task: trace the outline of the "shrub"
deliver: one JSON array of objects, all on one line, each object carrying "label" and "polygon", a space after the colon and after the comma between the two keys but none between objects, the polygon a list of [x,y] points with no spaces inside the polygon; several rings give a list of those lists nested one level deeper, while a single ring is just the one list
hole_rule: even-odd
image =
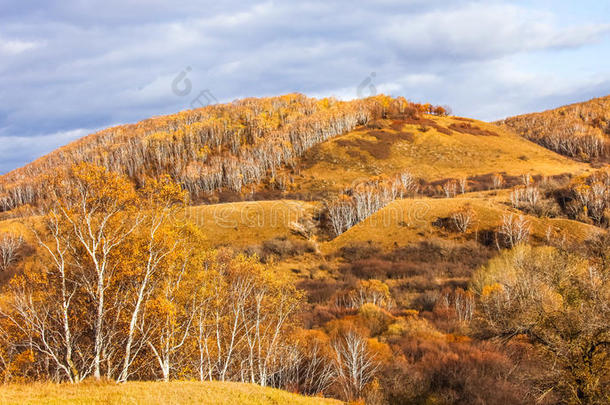
[{"label": "shrub", "polygon": [[455,227],[459,232],[464,233],[473,225],[476,219],[476,213],[474,210],[467,208],[463,208],[451,214],[451,218]]}]

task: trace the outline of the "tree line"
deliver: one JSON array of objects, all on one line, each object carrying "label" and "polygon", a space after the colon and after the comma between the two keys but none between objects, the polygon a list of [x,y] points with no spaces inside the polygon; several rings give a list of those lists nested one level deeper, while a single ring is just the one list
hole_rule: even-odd
[{"label": "tree line", "polygon": [[74,164],[86,162],[126,175],[139,186],[148,177],[159,178],[164,175],[179,183],[194,197],[223,188],[239,192],[245,184],[258,183],[267,176],[273,177],[279,165],[290,165],[309,148],[330,138],[347,132],[372,120],[398,114],[415,115],[424,113],[447,114],[444,108],[412,103],[401,97],[393,98],[383,95],[346,102],[328,98],[317,100],[297,93],[277,97],[256,99],[251,98],[146,120],[139,123],[109,128],[76,141],[26,166],[0,177],[0,210],[10,210],[26,204],[35,204],[46,197],[41,186],[46,181],[45,174],[58,170],[65,170]]},{"label": "tree line", "polygon": [[606,163],[610,156],[610,118],[608,111],[610,104],[610,97],[603,97],[586,102],[562,107],[540,113],[529,114],[508,118],[499,122],[514,130],[526,138],[558,153],[570,157],[589,162],[601,161]]}]

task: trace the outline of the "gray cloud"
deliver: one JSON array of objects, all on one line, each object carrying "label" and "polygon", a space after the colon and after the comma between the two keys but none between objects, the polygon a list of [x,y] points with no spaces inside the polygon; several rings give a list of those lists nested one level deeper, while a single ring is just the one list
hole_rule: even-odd
[{"label": "gray cloud", "polygon": [[[533,7],[500,1],[385,0],[364,5],[346,1],[263,2],[226,2],[162,1],[110,0],[102,2],[75,1],[7,2],[0,6],[0,148],[0,174],[76,137],[85,128],[99,128],[190,108],[192,100],[206,88],[221,102],[248,96],[276,95],[296,91],[318,96],[356,97],[356,86],[373,71],[377,90],[419,101],[452,105],[456,113],[489,120],[545,106],[556,96],[562,100],[582,94],[603,95],[610,79],[608,61],[597,62],[598,68],[583,76],[579,65],[572,60],[556,74],[550,56],[591,49],[608,50],[608,25],[592,20],[564,21],[564,16],[551,13],[543,2]],[[187,96],[178,96],[171,91],[172,80],[184,70],[193,87]]]}]

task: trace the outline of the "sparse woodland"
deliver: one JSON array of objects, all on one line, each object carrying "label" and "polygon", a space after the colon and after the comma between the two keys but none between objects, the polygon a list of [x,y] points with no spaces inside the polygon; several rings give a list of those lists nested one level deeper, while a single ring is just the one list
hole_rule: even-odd
[{"label": "sparse woodland", "polygon": [[590,162],[607,162],[610,157],[610,97],[605,97],[586,102],[562,107],[554,110],[508,118],[500,122],[525,137],[560,154]]},{"label": "sparse woodland", "polygon": [[11,280],[0,311],[2,348],[0,355],[4,380],[18,378],[76,382],[92,376],[125,381],[133,378],[166,380],[180,375],[203,380],[240,380],[266,385],[282,379],[295,348],[287,344],[287,337],[294,327],[294,314],[298,309],[301,296],[292,284],[273,275],[253,257],[239,255],[227,250],[203,251],[197,246],[202,235],[191,226],[176,219],[177,212],[185,202],[186,194],[168,179],[150,180],[137,192],[126,178],[83,163],[72,169],[49,189],[56,198],[45,216],[33,226],[37,241],[36,252],[22,273]]},{"label": "sparse woodland", "polygon": [[[551,176],[497,172],[476,176],[462,174],[427,182],[405,169],[360,180],[317,202],[312,215],[288,219],[286,235],[233,246],[230,240],[216,240],[212,228],[191,222],[186,208],[201,196],[228,190],[241,195],[266,182],[285,192],[284,173],[295,168],[298,157],[316,145],[351,130],[399,118],[421,125],[425,113],[446,118],[447,109],[384,96],[348,102],[291,95],[264,99],[248,99],[105,130],[82,139],[0,179],[1,209],[17,218],[0,231],[0,381],[4,384],[44,381],[78,384],[84,381],[236,381],[283,389],[304,395],[335,398],[355,404],[602,404],[609,403],[610,371],[610,171],[597,165],[583,174]],[[380,212],[415,200],[436,202],[442,213],[393,224],[381,230],[416,237],[406,242],[391,234],[390,243],[350,237]],[[492,136],[470,123],[455,126],[465,132],[440,132],[446,137]],[[602,161],[606,152],[596,148],[576,151],[578,159]],[[567,238],[568,230],[585,231],[582,238]],[[232,224],[226,232],[243,232]]]},{"label": "sparse woodland", "polygon": [[31,164],[0,177],[0,209],[8,210],[27,204],[35,204],[45,197],[42,186],[46,182],[45,173],[57,170],[65,170],[73,164],[87,162],[126,175],[139,186],[147,176],[157,178],[166,174],[180,184],[194,197],[224,188],[238,192],[246,185],[260,182],[268,176],[273,177],[280,165],[291,165],[297,157],[313,146],[375,119],[397,114],[416,115],[426,112],[445,114],[444,108],[411,103],[403,98],[393,98],[381,95],[361,100],[346,102],[329,99],[316,100],[297,94],[265,99],[246,99],[143,121],[137,124],[110,128],[88,136],[38,160]]}]

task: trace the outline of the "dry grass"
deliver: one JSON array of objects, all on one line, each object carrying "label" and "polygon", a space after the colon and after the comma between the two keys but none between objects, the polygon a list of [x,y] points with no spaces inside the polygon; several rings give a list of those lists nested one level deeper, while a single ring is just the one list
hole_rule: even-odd
[{"label": "dry grass", "polygon": [[316,205],[308,202],[288,200],[277,200],[275,201],[260,201],[228,203],[190,207],[187,213],[188,217],[196,224],[202,228],[206,235],[209,247],[215,247],[221,245],[228,245],[236,247],[242,247],[278,237],[297,238],[290,230],[290,224],[303,216],[310,217],[315,209]]},{"label": "dry grass", "polygon": [[21,220],[13,219],[8,220],[0,221],[0,233],[4,233],[3,232],[26,236],[30,234],[30,233],[26,225]]},{"label": "dry grass", "polygon": [[[461,236],[457,233],[448,232],[433,224],[439,219],[449,218],[452,213],[459,209],[470,208],[476,213],[476,221],[472,231],[495,230],[501,222],[503,214],[510,211],[520,215],[519,211],[511,209],[498,198],[483,199],[466,197],[442,199],[423,198],[399,200],[394,202],[333,240],[322,245],[323,252],[330,253],[352,242],[376,242],[385,247],[390,247],[439,237],[449,239]],[[542,218],[525,215],[532,225],[532,237],[540,239],[545,238],[547,229],[551,226],[555,233],[564,236],[569,240],[576,241],[581,241],[597,233],[602,232],[600,228],[575,221],[564,219]]]},{"label": "dry grass", "polygon": [[[405,122],[392,124],[382,129],[361,128],[323,143],[309,151],[303,159],[303,168],[300,173],[301,177],[296,179],[296,191],[306,194],[342,190],[356,180],[382,174],[390,176],[406,170],[427,181],[431,181],[500,172],[504,172],[508,175],[537,174],[550,176],[568,172],[577,173],[589,170],[590,166],[561,156],[515,134],[488,123],[472,120],[467,123],[472,127],[465,130],[473,133],[448,130],[465,124],[463,120],[453,117],[441,117],[429,116],[421,124]],[[474,134],[479,132],[496,134],[497,136]]]},{"label": "dry grass", "polygon": [[84,405],[103,404],[198,404],[221,405],[244,404],[260,405],[267,404],[339,404],[339,401],[320,398],[309,398],[279,390],[249,384],[222,382],[130,382],[125,384],[105,383],[100,384],[92,383],[86,383],[75,385],[42,383],[0,386],[0,404],[80,404]]},{"label": "dry grass", "polygon": [[[394,202],[333,240],[318,244],[322,253],[330,253],[351,242],[370,241],[378,242],[387,247],[423,240],[431,237],[452,238],[460,235],[446,232],[432,224],[440,218],[447,218],[455,211],[462,208],[472,208],[476,213],[476,228],[480,230],[489,230],[496,229],[502,220],[502,215],[509,211],[521,214],[507,205],[509,190],[494,191],[470,193],[452,198],[422,198],[399,200]],[[290,200],[276,200],[217,204],[188,207],[187,216],[202,229],[206,236],[206,247],[232,246],[239,249],[255,245],[275,238],[304,239],[291,231],[290,224],[302,217],[311,218],[315,211],[322,206],[318,203]],[[555,234],[564,235],[570,240],[581,241],[595,233],[602,232],[600,228],[572,220],[557,218],[541,218],[526,215],[533,227],[533,236],[540,239],[544,238],[549,226],[555,230]],[[296,258],[283,260],[281,268],[296,274],[303,273],[316,258],[310,254]],[[0,232],[6,231],[32,237],[26,227],[17,220],[0,221]]]}]

